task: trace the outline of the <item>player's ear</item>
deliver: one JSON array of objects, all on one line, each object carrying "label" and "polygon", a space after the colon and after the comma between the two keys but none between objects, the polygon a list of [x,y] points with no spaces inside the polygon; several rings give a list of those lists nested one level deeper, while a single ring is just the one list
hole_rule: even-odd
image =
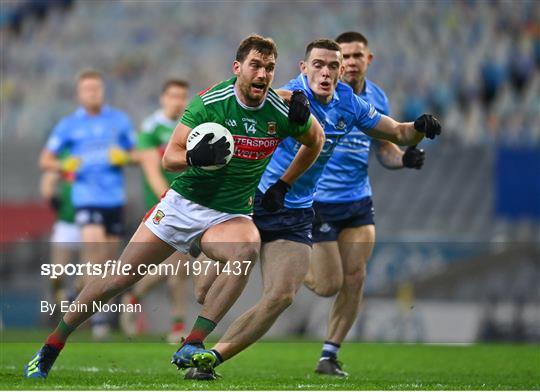
[{"label": "player's ear", "polygon": [[241,75],[240,74],[241,63],[239,61],[235,60],[232,65],[232,69],[234,74],[237,76]]},{"label": "player's ear", "polygon": [[307,74],[307,66],[304,60],[302,60],[299,62],[299,66],[300,70],[303,74]]},{"label": "player's ear", "polygon": [[374,57],[374,55],[371,51],[368,55],[368,59],[367,60],[369,66],[372,62]]}]

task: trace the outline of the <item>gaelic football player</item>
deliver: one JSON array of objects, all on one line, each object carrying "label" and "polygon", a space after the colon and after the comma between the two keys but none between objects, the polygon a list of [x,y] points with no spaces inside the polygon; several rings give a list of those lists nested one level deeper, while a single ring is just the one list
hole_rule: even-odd
[{"label": "gaelic football player", "polygon": [[342,137],[357,127],[370,136],[385,139],[400,145],[416,145],[426,136],[432,139],[442,131],[439,123],[432,115],[423,115],[413,123],[400,123],[378,112],[373,105],[358,97],[348,85],[339,81],[343,68],[342,52],[338,43],[332,40],[325,39],[313,41],[307,46],[304,59],[300,64],[301,74],[286,85],[292,105],[298,99],[298,95],[289,93],[300,89],[308,97],[312,113],[325,128],[326,143],[317,161],[292,186],[287,178],[287,169],[299,147],[297,141],[287,138],[279,147],[261,179],[255,200],[254,220],[261,234],[261,257],[263,281],[263,294],[259,302],[236,320],[213,349],[197,353],[194,359],[196,367],[188,373],[188,377],[198,379],[211,379],[215,377],[212,367],[232,357],[262,337],[278,317],[292,302],[307,273],[311,257],[313,212],[312,205],[316,185],[332,152]]},{"label": "gaelic football player", "polygon": [[[276,64],[277,50],[273,40],[252,34],[241,42],[232,67],[235,76],[206,90],[192,100],[176,128],[163,156],[162,162],[165,170],[181,172],[165,195],[153,210],[149,212],[122,253],[120,260],[137,272],[139,265],[159,264],[175,251],[186,252],[194,242],[198,242],[202,251],[211,259],[225,262],[233,260],[252,261],[248,266],[252,267],[260,252],[260,235],[250,215],[253,210],[255,190],[266,167],[279,142],[291,135],[301,144],[290,166],[283,175],[283,180],[291,184],[306,171],[317,158],[324,143],[324,131],[312,116],[304,125],[293,122],[287,106],[271,88]],[[92,303],[98,301],[106,302],[138,281],[142,275],[129,273],[94,278],[81,292],[75,301],[89,306],[87,312],[68,312],[25,368],[26,377],[45,378],[71,333],[92,314]],[[240,274],[219,274],[206,294],[202,310],[185,342],[172,359],[180,367],[194,366],[198,355],[204,352],[202,342],[237,299],[247,282],[250,267]],[[206,122],[217,122],[230,130],[235,140],[234,156],[227,165],[218,170],[205,170],[204,167],[225,163],[231,147],[224,137],[213,143],[209,142],[214,135],[208,134],[187,152],[186,142],[191,129]]]}]

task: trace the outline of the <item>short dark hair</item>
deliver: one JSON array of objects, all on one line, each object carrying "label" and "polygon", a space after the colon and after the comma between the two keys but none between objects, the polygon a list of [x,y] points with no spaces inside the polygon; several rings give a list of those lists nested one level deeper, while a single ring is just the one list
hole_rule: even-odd
[{"label": "short dark hair", "polygon": [[78,83],[86,79],[99,79],[103,81],[104,81],[104,77],[102,73],[96,70],[92,69],[86,69],[81,71],[77,74],[76,81]]},{"label": "short dark hair", "polygon": [[368,41],[366,37],[362,34],[358,32],[350,31],[349,32],[345,32],[339,35],[336,39],[336,40],[339,44],[344,43],[360,42],[364,44],[366,46],[368,46]]},{"label": "short dark hair", "polygon": [[187,89],[190,87],[188,82],[184,80],[180,79],[169,79],[164,82],[164,83],[162,87],[161,94],[165,93],[170,87],[177,87]]},{"label": "short dark hair", "polygon": [[273,55],[276,60],[278,55],[276,44],[271,38],[262,36],[257,34],[252,34],[247,37],[241,41],[236,53],[236,61],[243,62],[247,57],[252,49],[261,54],[267,56]]},{"label": "short dark hair", "polygon": [[309,43],[306,48],[305,55],[304,59],[307,60],[308,59],[310,54],[313,49],[318,48],[325,49],[333,51],[338,51],[341,55],[341,49],[339,45],[336,41],[329,39],[318,39]]}]

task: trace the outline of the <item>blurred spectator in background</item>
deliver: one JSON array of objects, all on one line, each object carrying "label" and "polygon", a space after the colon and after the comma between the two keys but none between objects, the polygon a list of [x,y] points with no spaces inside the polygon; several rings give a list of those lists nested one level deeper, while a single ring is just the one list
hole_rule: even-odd
[{"label": "blurred spectator in background", "polygon": [[506,76],[504,66],[500,63],[493,56],[489,56],[484,61],[481,67],[481,97],[484,108],[487,110],[491,109],[496,97],[504,82]]},{"label": "blurred spectator in background", "polygon": [[0,20],[0,27],[7,27],[8,31],[9,31],[16,35],[20,34],[23,26],[24,22],[30,19],[34,19],[39,22],[43,22],[52,8],[56,7],[63,10],[67,10],[72,6],[73,0],[36,0],[18,1],[2,0],[2,10]]},{"label": "blurred spectator in background", "polygon": [[[56,12],[50,5],[43,23],[36,24],[14,12],[20,6],[31,2],[17,2],[3,7],[3,20],[18,19],[24,34],[7,39],[2,67],[5,85],[12,87],[3,92],[6,130],[24,135],[37,111],[44,115],[41,133],[51,127],[53,115],[64,112],[68,102],[63,90],[67,74],[90,63],[107,71],[112,81],[111,98],[133,113],[150,111],[155,101],[153,86],[160,83],[163,75],[182,69],[197,90],[206,86],[218,75],[225,77],[227,72],[214,58],[227,58],[226,48],[236,44],[237,39],[247,31],[260,31],[274,36],[282,51],[282,74],[276,75],[278,83],[288,80],[299,59],[295,55],[303,43],[315,38],[306,20],[320,20],[319,14],[328,15],[317,34],[331,36],[344,27],[362,25],[376,46],[382,48],[378,55],[381,65],[371,76],[386,86],[395,112],[404,114],[404,119],[414,119],[419,112],[435,111],[451,132],[463,144],[497,144],[505,131],[502,119],[511,111],[525,114],[524,132],[528,134],[540,133],[533,125],[540,123],[538,111],[540,72],[540,2],[533,0],[482,2],[432,1],[427,7],[425,1],[398,3],[388,8],[384,2],[370,1],[359,3],[309,1],[278,7],[269,2],[246,3],[241,10],[246,16],[243,24],[227,23],[237,17],[237,9],[228,3],[174,2],[74,2],[69,13]],[[512,91],[525,100],[525,105],[512,100],[508,95]],[[475,129],[465,129],[462,119],[471,115],[470,125]],[[282,20],[282,25],[277,30],[270,20]],[[414,23],[419,19],[431,21],[425,24]],[[457,120],[448,122],[446,116]],[[37,89],[44,94],[34,94]]]},{"label": "blurred spectator in background", "polygon": [[509,72],[509,79],[514,90],[520,98],[522,96],[527,85],[532,79],[534,68],[533,58],[526,51],[524,43],[518,41],[512,49],[509,56],[509,62],[508,66]]}]

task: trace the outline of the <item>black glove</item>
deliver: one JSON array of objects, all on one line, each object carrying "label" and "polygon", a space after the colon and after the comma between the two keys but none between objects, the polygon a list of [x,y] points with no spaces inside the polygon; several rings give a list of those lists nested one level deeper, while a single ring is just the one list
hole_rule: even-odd
[{"label": "black glove", "polygon": [[204,136],[191,150],[187,151],[186,158],[189,166],[201,167],[214,165],[225,164],[226,162],[225,157],[230,154],[230,143],[226,141],[226,137],[224,136],[216,142],[210,144],[209,142],[214,136],[213,132]]},{"label": "black glove", "polygon": [[424,133],[426,137],[433,140],[436,136],[441,134],[441,125],[439,121],[432,115],[428,114],[423,114],[414,121],[414,127],[417,132]]},{"label": "black glove", "polygon": [[56,212],[60,210],[61,204],[61,200],[59,196],[57,195],[53,195],[48,201],[50,208]]},{"label": "black glove", "polygon": [[261,203],[264,209],[270,212],[275,212],[283,208],[284,204],[285,194],[290,190],[290,185],[280,179],[277,182],[270,186],[264,194]]},{"label": "black glove", "polygon": [[308,98],[302,90],[295,90],[292,94],[290,99],[289,106],[288,119],[292,122],[296,123],[300,125],[305,125],[310,117],[310,104]]},{"label": "black glove", "polygon": [[421,169],[424,163],[425,157],[425,151],[422,149],[417,149],[416,146],[409,146],[402,157],[402,162],[404,167],[408,168]]}]

